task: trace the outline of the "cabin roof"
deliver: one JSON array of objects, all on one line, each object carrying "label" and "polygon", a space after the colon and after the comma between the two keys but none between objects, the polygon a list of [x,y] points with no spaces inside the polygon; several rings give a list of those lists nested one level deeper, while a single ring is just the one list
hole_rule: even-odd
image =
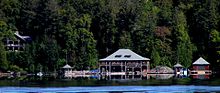
[{"label": "cabin roof", "polygon": [[127,60],[151,60],[148,58],[146,58],[139,55],[129,49],[120,49],[118,50],[112,54],[105,58],[99,60],[102,61],[112,61]]},{"label": "cabin roof", "polygon": [[175,66],[174,64],[174,67],[184,67],[180,64],[178,62]]},{"label": "cabin roof", "polygon": [[15,36],[24,41],[27,42],[31,41],[31,37],[29,36],[21,36],[17,30],[14,34]]},{"label": "cabin roof", "polygon": [[194,65],[207,65],[211,63],[209,63],[201,57],[200,58],[196,60],[193,64]]},{"label": "cabin roof", "polygon": [[64,69],[72,68],[70,65],[66,64],[66,65],[61,68],[65,68]]}]

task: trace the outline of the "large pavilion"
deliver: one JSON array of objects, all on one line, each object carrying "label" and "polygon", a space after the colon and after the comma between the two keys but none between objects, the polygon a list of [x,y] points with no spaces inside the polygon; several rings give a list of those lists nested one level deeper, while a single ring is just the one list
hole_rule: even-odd
[{"label": "large pavilion", "polygon": [[99,60],[99,70],[101,74],[118,75],[137,75],[146,74],[150,69],[150,62],[149,64],[150,59],[148,58],[143,57],[135,53],[129,49],[120,49],[118,50],[109,56],[105,58]]}]

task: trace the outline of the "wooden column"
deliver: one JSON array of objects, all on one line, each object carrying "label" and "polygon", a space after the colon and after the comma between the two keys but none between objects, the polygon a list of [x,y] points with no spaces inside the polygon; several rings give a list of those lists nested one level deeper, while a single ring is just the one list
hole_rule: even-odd
[{"label": "wooden column", "polygon": [[150,65],[149,61],[145,61],[147,62],[147,73],[150,72]]},{"label": "wooden column", "polygon": [[109,62],[109,73],[111,73],[111,66],[112,62]]},{"label": "wooden column", "polygon": [[100,72],[101,72],[100,68],[101,70],[100,62],[98,62],[98,73],[101,74]]},{"label": "wooden column", "polygon": [[143,71],[142,73],[143,70],[142,67],[142,63],[144,62],[140,61],[141,66],[140,70],[141,68],[141,75],[143,75]]},{"label": "wooden column", "polygon": [[132,67],[132,73],[134,76],[134,67]]},{"label": "wooden column", "polygon": [[132,79],[134,79],[134,75],[132,75]]},{"label": "wooden column", "polygon": [[126,62],[127,64],[126,60],[124,64],[125,68],[125,70],[124,68],[125,73],[127,73],[127,66]]},{"label": "wooden column", "polygon": [[105,68],[105,73],[107,73],[107,65],[108,63],[106,61]]},{"label": "wooden column", "polygon": [[121,72],[123,72],[122,69],[123,71],[122,65],[123,65],[121,61],[120,65],[121,67]]}]

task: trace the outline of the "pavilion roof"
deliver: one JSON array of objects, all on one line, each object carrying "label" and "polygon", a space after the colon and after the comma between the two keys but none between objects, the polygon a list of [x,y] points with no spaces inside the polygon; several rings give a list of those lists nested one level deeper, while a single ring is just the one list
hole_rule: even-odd
[{"label": "pavilion roof", "polygon": [[65,68],[63,69],[67,68],[65,69],[69,68],[72,68],[70,65],[66,64],[66,65],[61,68]]},{"label": "pavilion roof", "polygon": [[193,64],[194,65],[206,65],[211,64],[205,60],[201,57],[200,58],[196,60]]},{"label": "pavilion roof", "polygon": [[99,60],[102,61],[113,61],[128,60],[151,60],[148,58],[146,58],[139,55],[129,49],[120,49],[118,50],[112,54],[105,58]]},{"label": "pavilion roof", "polygon": [[180,64],[178,62],[175,66],[174,64],[174,67],[184,67]]}]

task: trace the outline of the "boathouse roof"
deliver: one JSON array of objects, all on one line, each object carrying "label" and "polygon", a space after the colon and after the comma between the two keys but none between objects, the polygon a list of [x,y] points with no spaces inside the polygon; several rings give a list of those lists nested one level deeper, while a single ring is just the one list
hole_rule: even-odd
[{"label": "boathouse roof", "polygon": [[151,60],[148,58],[146,58],[139,55],[129,49],[120,49],[118,50],[112,54],[105,58],[99,60],[102,61],[111,61],[126,60]]},{"label": "boathouse roof", "polygon": [[200,58],[196,60],[193,64],[194,65],[209,65],[209,63],[201,57]]},{"label": "boathouse roof", "polygon": [[180,64],[178,62],[175,66],[174,64],[174,67],[184,67]]}]

